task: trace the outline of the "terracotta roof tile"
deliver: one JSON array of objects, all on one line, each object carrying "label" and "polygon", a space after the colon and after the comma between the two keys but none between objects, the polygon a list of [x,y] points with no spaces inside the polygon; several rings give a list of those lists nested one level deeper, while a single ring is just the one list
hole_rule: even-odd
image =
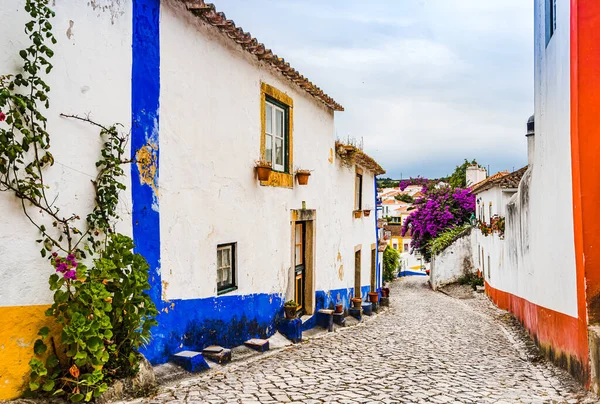
[{"label": "terracotta roof tile", "polygon": [[525,166],[520,169],[510,173],[508,171],[500,172],[492,176],[485,180],[478,183],[471,187],[471,191],[476,194],[496,186],[502,188],[518,188],[519,183],[524,174],[529,166]]},{"label": "terracotta roof tile", "polygon": [[237,27],[233,21],[227,19],[224,13],[216,11],[214,4],[205,2],[204,0],[178,0],[185,4],[190,12],[216,28],[248,52],[277,69],[286,77],[315,98],[322,102],[334,111],[344,111],[343,107],[297,71],[290,64],[267,48],[249,33],[244,31],[241,27]]},{"label": "terracotta roof tile", "polygon": [[474,193],[482,192],[484,190],[490,188],[485,186],[497,179],[509,174],[509,172],[507,171],[503,171],[495,174],[471,186],[471,192]]},{"label": "terracotta roof tile", "polygon": [[502,188],[518,188],[521,179],[525,173],[529,166],[526,166],[510,174],[499,179],[496,184]]},{"label": "terracotta roof tile", "polygon": [[355,146],[351,145],[347,145],[341,142],[337,141],[335,143],[336,153],[342,157],[347,156],[351,156],[352,160],[357,164],[371,171],[376,175],[385,174],[386,171],[372,158],[365,153],[359,148]]}]

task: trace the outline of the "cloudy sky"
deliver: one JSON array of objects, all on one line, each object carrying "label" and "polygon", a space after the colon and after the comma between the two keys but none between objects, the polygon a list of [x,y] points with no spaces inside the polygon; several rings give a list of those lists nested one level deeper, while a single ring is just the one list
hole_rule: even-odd
[{"label": "cloudy sky", "polygon": [[517,169],[526,164],[525,128],[527,119],[533,111],[533,0],[370,0],[217,0],[217,8],[287,61],[345,107],[345,112],[335,113],[337,138],[363,138],[365,151],[379,162],[393,178],[414,176],[437,177],[448,174],[467,157],[490,167],[490,172]]}]

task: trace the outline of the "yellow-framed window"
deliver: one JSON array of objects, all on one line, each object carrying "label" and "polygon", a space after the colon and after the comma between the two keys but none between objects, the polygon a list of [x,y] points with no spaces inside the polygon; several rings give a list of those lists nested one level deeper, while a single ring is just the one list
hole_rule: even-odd
[{"label": "yellow-framed window", "polygon": [[272,86],[265,83],[261,83],[261,141],[260,148],[261,158],[271,162],[273,171],[268,181],[261,182],[261,185],[277,186],[282,187],[293,188],[293,99],[286,94]]}]

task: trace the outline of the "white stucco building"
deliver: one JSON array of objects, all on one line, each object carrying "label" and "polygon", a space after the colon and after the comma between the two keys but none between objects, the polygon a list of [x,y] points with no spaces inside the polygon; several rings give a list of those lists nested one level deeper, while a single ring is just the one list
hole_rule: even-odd
[{"label": "white stucco building", "polygon": [[[275,332],[284,301],[294,299],[300,304],[306,328],[315,324],[312,316],[318,309],[329,307],[339,300],[347,306],[350,297],[381,288],[375,211],[375,176],[385,171],[359,148],[335,143],[334,113],[343,107],[219,11],[202,1],[136,0],[130,3],[106,1],[103,8],[87,2],[55,1],[58,43],[54,48],[55,69],[47,79],[52,88],[48,122],[56,164],[47,173],[48,184],[66,211],[87,213],[92,205],[89,179],[94,173],[99,147],[96,129],[60,118],[60,113],[88,114],[101,123],[122,123],[131,133],[129,154],[139,162],[132,165],[121,202],[122,220],[118,230],[133,236],[137,249],[150,263],[151,294],[160,312],[152,341],[143,353],[154,363],[165,362],[173,353],[186,349],[200,350],[211,343],[231,347],[251,338],[268,336]],[[0,315],[5,321],[0,337],[0,399],[14,397],[21,391],[32,352],[31,347],[51,299],[47,281],[52,269],[40,256],[35,232],[13,195],[0,192],[0,254],[1,258]],[[3,39],[0,73],[14,72],[25,36],[21,35],[26,18],[21,2],[3,10],[6,23],[0,29]],[[274,170],[266,182],[256,179],[255,160],[270,160]],[[299,185],[294,174],[298,168],[312,170],[308,185]],[[14,275],[14,267],[27,268],[28,278]]]}]

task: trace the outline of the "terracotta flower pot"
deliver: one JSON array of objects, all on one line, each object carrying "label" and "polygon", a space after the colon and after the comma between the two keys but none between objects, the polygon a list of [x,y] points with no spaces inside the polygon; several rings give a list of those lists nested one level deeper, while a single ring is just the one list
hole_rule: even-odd
[{"label": "terracotta flower pot", "polygon": [[362,211],[358,210],[354,211],[354,216],[356,219],[361,218],[362,215]]},{"label": "terracotta flower pot", "polygon": [[263,167],[257,166],[256,168],[257,174],[259,181],[267,181],[269,180],[272,169],[271,167]]},{"label": "terracotta flower pot", "polygon": [[343,304],[336,304],[335,309],[335,313],[343,313]]},{"label": "terracotta flower pot", "polygon": [[371,303],[377,303],[379,300],[379,294],[376,292],[368,292],[369,300]]},{"label": "terracotta flower pot", "polygon": [[354,308],[361,308],[362,304],[362,299],[360,298],[352,298],[352,301]]},{"label": "terracotta flower pot", "polygon": [[310,175],[309,171],[308,173],[303,172],[303,173],[298,172],[300,173],[296,173],[296,175],[298,182],[299,185],[307,185]]},{"label": "terracotta flower pot", "polygon": [[367,217],[369,217],[371,212],[370,210],[364,210],[363,213],[364,211],[364,216]]},{"label": "terracotta flower pot", "polygon": [[286,319],[293,319],[297,318],[297,307],[295,306],[284,306],[285,315]]}]

